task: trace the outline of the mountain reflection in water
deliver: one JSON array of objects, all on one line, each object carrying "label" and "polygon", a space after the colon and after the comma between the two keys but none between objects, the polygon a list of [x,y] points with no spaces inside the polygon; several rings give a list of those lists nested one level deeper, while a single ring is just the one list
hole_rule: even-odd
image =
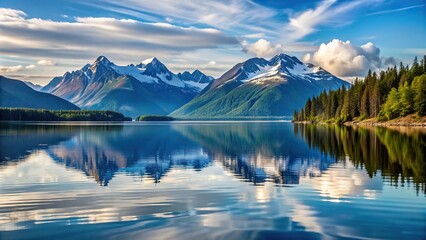
[{"label": "mountain reflection in water", "polygon": [[0,128],[0,234],[0,239],[78,239],[193,239],[208,238],[231,239],[324,239],[347,238],[390,239],[422,239],[426,238],[425,175],[426,134],[424,129],[402,128],[366,128],[329,125],[302,125],[276,121],[244,122],[177,122],[168,123],[120,123],[105,125],[87,125],[83,123],[57,125],[49,123],[1,123]]},{"label": "mountain reflection in water", "polygon": [[364,168],[370,177],[376,175],[379,170],[385,181],[390,181],[393,185],[414,183],[417,191],[425,191],[425,174],[426,134],[416,129],[400,129],[347,127],[332,125],[309,125],[293,124],[281,125],[278,129],[275,124],[259,122],[255,123],[236,122],[227,124],[211,122],[201,124],[179,123],[175,124],[78,126],[42,125],[3,125],[0,146],[2,151],[0,164],[6,164],[11,160],[22,159],[32,151],[43,148],[56,162],[81,171],[103,186],[107,186],[117,171],[123,171],[132,176],[147,176],[157,183],[164,177],[171,168],[178,167],[201,169],[214,161],[220,162],[224,167],[238,178],[258,185],[266,181],[278,184],[298,184],[301,176],[314,177],[319,176],[334,163],[349,160],[356,168]]}]

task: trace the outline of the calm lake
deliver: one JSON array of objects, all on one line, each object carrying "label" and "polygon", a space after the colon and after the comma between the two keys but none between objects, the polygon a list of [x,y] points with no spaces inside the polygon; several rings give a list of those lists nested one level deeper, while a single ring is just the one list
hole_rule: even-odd
[{"label": "calm lake", "polygon": [[0,239],[260,239],[353,239],[426,239],[426,129],[400,128],[395,129],[350,127],[319,125],[299,125],[281,121],[225,122],[177,122],[167,123],[120,123],[107,125],[28,123],[0,123]]}]

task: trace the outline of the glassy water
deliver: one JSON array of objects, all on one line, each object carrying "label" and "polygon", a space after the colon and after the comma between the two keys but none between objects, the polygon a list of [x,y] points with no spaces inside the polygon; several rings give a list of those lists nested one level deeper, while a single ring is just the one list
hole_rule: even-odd
[{"label": "glassy water", "polygon": [[170,123],[132,123],[109,125],[2,124],[0,130],[0,239],[278,239],[338,239],[342,238],[383,239],[426,239],[426,129],[411,129],[359,128],[319,125],[296,125],[286,122],[174,122]]}]

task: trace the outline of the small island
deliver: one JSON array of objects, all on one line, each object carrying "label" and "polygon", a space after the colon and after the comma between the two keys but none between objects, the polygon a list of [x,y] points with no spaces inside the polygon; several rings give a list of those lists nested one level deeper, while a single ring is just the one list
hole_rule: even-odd
[{"label": "small island", "polygon": [[139,116],[134,120],[139,121],[173,121],[176,119],[174,118],[169,116],[155,115],[141,115],[143,116]]},{"label": "small island", "polygon": [[19,108],[0,108],[0,121],[132,121],[131,117],[127,117],[120,113],[112,111],[106,111],[84,110],[51,110],[41,109]]}]

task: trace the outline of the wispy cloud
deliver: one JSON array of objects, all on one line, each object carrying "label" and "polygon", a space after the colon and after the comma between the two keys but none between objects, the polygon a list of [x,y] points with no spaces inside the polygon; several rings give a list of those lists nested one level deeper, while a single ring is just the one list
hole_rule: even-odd
[{"label": "wispy cloud", "polygon": [[[281,13],[278,10],[266,7],[255,3],[249,0],[225,0],[209,1],[189,0],[184,1],[168,0],[161,0],[159,4],[159,0],[146,0],[142,1],[134,0],[122,0],[119,5],[113,0],[98,0],[97,3],[89,3],[93,6],[100,6],[113,12],[135,14],[151,21],[159,20],[165,17],[178,20],[185,24],[191,25],[202,24],[210,26],[217,29],[230,30],[241,32],[250,31],[267,33],[272,31],[278,27],[279,23],[274,18]],[[99,4],[100,1],[104,4]]]},{"label": "wispy cloud", "polygon": [[36,65],[32,64],[25,67],[27,69],[32,69],[36,68]]},{"label": "wispy cloud", "polygon": [[252,33],[254,34],[249,34],[243,35],[244,38],[253,39],[257,39],[264,38],[265,36],[265,34],[263,33]]},{"label": "wispy cloud", "polygon": [[23,65],[18,65],[14,66],[0,66],[0,74],[2,74],[13,73],[18,72],[24,69]]},{"label": "wispy cloud", "polygon": [[39,60],[37,63],[38,65],[51,66],[55,65],[56,63],[51,60],[41,59],[43,60]]},{"label": "wispy cloud", "polygon": [[0,66],[0,74],[5,74],[10,75],[11,73],[15,73],[27,70],[34,69],[37,67],[36,65],[32,64],[25,66],[24,65],[6,66]]},{"label": "wispy cloud", "polygon": [[[229,35],[220,30],[209,27],[185,27],[163,22],[148,23],[131,19],[124,19],[93,17],[80,17],[70,18],[65,21],[56,21],[48,19],[31,18],[21,10],[0,8],[0,55],[8,59],[1,64],[0,74],[9,74],[18,72],[37,71],[44,71],[43,73],[51,73],[51,76],[61,75],[66,71],[72,70],[92,61],[99,55],[105,55],[118,63],[136,63],[148,57],[155,56],[168,63],[185,54],[202,50],[235,47],[239,47],[239,40],[235,37]],[[224,71],[228,68],[218,64],[213,74],[217,75],[220,71]],[[211,54],[202,56],[202,63],[210,61]],[[34,65],[38,68],[32,67],[26,68],[27,65]],[[55,68],[45,68],[55,64]],[[229,56],[230,53],[226,53],[221,56]],[[42,81],[47,81],[52,78],[46,78]],[[59,60],[62,64],[56,64]]]},{"label": "wispy cloud", "polygon": [[[238,39],[228,36],[219,30],[211,28],[179,27],[168,23],[148,23],[127,19],[80,17],[75,18],[72,22],[59,22],[51,20],[27,18],[25,12],[9,9],[0,9],[0,30],[2,34],[0,38],[0,53],[7,55],[55,58],[81,58],[88,57],[92,58],[102,54],[111,55],[123,55],[126,59],[130,56],[139,60],[145,56],[157,56],[172,55],[184,51],[191,51],[206,48],[214,48],[224,45],[238,45]],[[46,60],[38,63],[44,65],[49,65],[53,63]]]},{"label": "wispy cloud", "polygon": [[88,4],[92,6],[123,14],[128,14],[136,17],[140,17],[150,21],[160,21],[165,18],[175,20],[183,25],[206,25],[220,30],[232,32],[235,36],[250,39],[258,40],[261,38],[279,38],[277,43],[293,43],[318,30],[318,27],[324,26],[333,27],[340,26],[349,23],[363,13],[357,12],[361,7],[373,6],[386,0],[356,0],[352,1],[322,0],[315,7],[296,12],[290,9],[277,9],[264,6],[256,3],[251,0],[226,0],[208,1],[188,0],[184,1],[166,0],[146,0],[142,1],[134,0],[122,0],[119,5],[113,0],[97,0]]},{"label": "wispy cloud", "polygon": [[424,7],[426,6],[426,4],[420,4],[422,5],[417,5],[400,8],[387,10],[386,10],[374,12],[364,15],[367,16],[371,16],[385,14],[397,12],[403,11],[415,8],[419,8]]},{"label": "wispy cloud", "polygon": [[324,0],[318,4],[315,8],[305,10],[294,14],[289,18],[289,23],[284,25],[284,30],[281,38],[283,42],[295,42],[300,40],[318,30],[318,27],[322,26],[335,27],[344,25],[354,20],[357,15],[355,11],[362,7],[373,5],[382,2],[382,0],[364,0],[352,1],[340,3],[336,0]]}]

